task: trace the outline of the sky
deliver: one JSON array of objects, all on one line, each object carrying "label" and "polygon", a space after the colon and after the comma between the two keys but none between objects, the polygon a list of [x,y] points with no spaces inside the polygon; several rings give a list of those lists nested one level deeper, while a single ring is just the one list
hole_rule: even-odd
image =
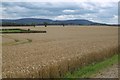
[{"label": "sky", "polygon": [[12,0],[11,2],[7,0],[5,0],[0,6],[0,15],[3,15],[1,16],[0,17],[2,19],[12,19],[29,18],[41,18],[46,19],[59,20],[80,19],[84,19],[92,21],[97,22],[105,23],[114,24],[118,23],[118,0],[104,0],[106,1],[98,0],[68,0],[70,1],[66,0],[67,1],[63,0],[43,0],[24,0],[25,1],[17,0]]}]

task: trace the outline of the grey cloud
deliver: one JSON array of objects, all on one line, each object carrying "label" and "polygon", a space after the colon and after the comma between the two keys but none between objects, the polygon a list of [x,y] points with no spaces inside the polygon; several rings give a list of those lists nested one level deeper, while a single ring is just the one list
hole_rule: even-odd
[{"label": "grey cloud", "polygon": [[[113,18],[114,15],[117,15],[117,6],[116,4],[118,3],[114,3],[110,4],[112,3],[105,4],[104,2],[104,5],[102,4],[87,2],[78,3],[64,2],[57,3],[45,2],[44,3],[42,2],[37,3],[39,2],[30,3],[32,2],[3,2],[2,5],[3,8],[5,8],[3,11],[4,17],[5,15],[8,16],[10,18],[19,18],[30,17],[34,17],[39,16],[37,17],[42,18],[55,19],[59,16],[64,15],[73,15],[72,17],[73,19],[76,18],[80,19],[83,18],[87,19],[92,18],[93,20],[97,20],[103,22],[101,21],[106,21],[106,24],[108,19]],[[62,12],[65,10],[74,10],[76,11],[71,13],[69,12]],[[87,15],[85,14],[91,14],[87,16],[83,16],[85,15]],[[77,16],[75,15],[81,15],[79,16],[75,17]]]}]

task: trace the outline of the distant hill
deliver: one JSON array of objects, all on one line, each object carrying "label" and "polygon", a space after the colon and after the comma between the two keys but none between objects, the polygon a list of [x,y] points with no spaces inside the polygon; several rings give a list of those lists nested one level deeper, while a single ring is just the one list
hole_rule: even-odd
[{"label": "distant hill", "polygon": [[37,24],[45,22],[52,22],[52,20],[46,19],[41,19],[29,18],[24,18],[22,19],[14,19],[16,20],[8,19],[2,19],[3,24],[4,23],[7,22],[16,23],[25,24],[29,24],[33,23]]},{"label": "distant hill", "polygon": [[40,25],[44,25],[44,22],[47,22],[47,24],[52,25],[58,25],[62,24],[69,25],[105,25],[105,24],[93,22],[88,20],[81,19],[67,20],[57,20],[43,19],[29,18],[23,18],[21,19],[13,19],[15,20],[11,19],[0,19],[2,20],[2,24],[4,25],[9,24],[17,24],[21,25],[19,24],[26,25],[30,24],[29,25],[31,24]]},{"label": "distant hill", "polygon": [[95,22],[90,21],[82,19],[77,19],[73,20],[64,20],[62,21],[58,20],[53,22],[61,23],[68,24],[81,25],[88,25],[95,24]]}]

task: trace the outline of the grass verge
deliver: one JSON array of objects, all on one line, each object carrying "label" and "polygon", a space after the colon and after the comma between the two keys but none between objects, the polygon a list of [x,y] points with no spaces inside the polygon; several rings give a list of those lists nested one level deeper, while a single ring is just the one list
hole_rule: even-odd
[{"label": "grass verge", "polygon": [[110,58],[100,62],[97,62],[93,64],[91,64],[82,68],[80,68],[76,71],[75,71],[72,73],[68,72],[65,76],[65,78],[90,78],[91,76],[99,71],[112,65],[118,63],[118,54],[115,54],[114,56]]},{"label": "grass verge", "polygon": [[28,29],[29,30],[19,29],[0,29],[0,33],[46,33],[46,31],[36,31]]}]

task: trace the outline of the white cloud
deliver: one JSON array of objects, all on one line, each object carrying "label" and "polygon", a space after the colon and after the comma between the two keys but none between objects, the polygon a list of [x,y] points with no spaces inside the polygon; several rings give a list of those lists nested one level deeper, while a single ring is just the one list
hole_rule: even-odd
[{"label": "white cloud", "polygon": [[71,19],[75,19],[75,16],[73,15],[60,15],[58,16],[57,16],[53,19],[58,20],[66,20]]},{"label": "white cloud", "polygon": [[77,10],[63,10],[64,13],[72,13],[77,12]]},{"label": "white cloud", "polygon": [[86,0],[5,0],[2,2],[97,2],[101,3],[108,2],[118,2],[120,0],[103,0],[105,1],[101,0],[88,0],[90,1]]},{"label": "white cloud", "polygon": [[91,3],[85,2],[81,3],[76,3],[78,4],[80,8],[82,8],[86,10],[94,10],[95,6],[90,4]]},{"label": "white cloud", "polygon": [[118,16],[116,15],[114,15],[113,19],[118,19]]},{"label": "white cloud", "polygon": [[118,8],[117,3],[110,1],[106,2],[102,1],[104,2],[91,2],[84,0],[84,2],[55,2],[57,3],[52,2],[48,2],[42,3],[43,2],[36,3],[30,2],[32,3],[28,2],[24,3],[19,2],[17,3],[13,3],[7,2],[6,4],[2,4],[4,5],[3,8],[0,9],[1,11],[2,9],[3,13],[2,17],[5,18],[28,18],[26,17],[31,18],[29,17],[34,18],[40,18],[53,19],[58,20],[75,19],[85,19],[99,22],[110,23],[117,23],[118,18],[117,18],[116,14],[117,16],[117,9],[118,11],[117,6]]},{"label": "white cloud", "polygon": [[[83,19],[92,20],[97,17],[93,14],[86,14],[82,15],[78,14],[76,15],[60,15],[55,17],[54,19],[57,20],[63,20],[76,19]],[[91,16],[92,16],[92,17],[91,18]]]},{"label": "white cloud", "polygon": [[118,15],[114,15],[112,19],[110,20],[111,22],[109,23],[115,23],[113,24],[118,23]]}]

